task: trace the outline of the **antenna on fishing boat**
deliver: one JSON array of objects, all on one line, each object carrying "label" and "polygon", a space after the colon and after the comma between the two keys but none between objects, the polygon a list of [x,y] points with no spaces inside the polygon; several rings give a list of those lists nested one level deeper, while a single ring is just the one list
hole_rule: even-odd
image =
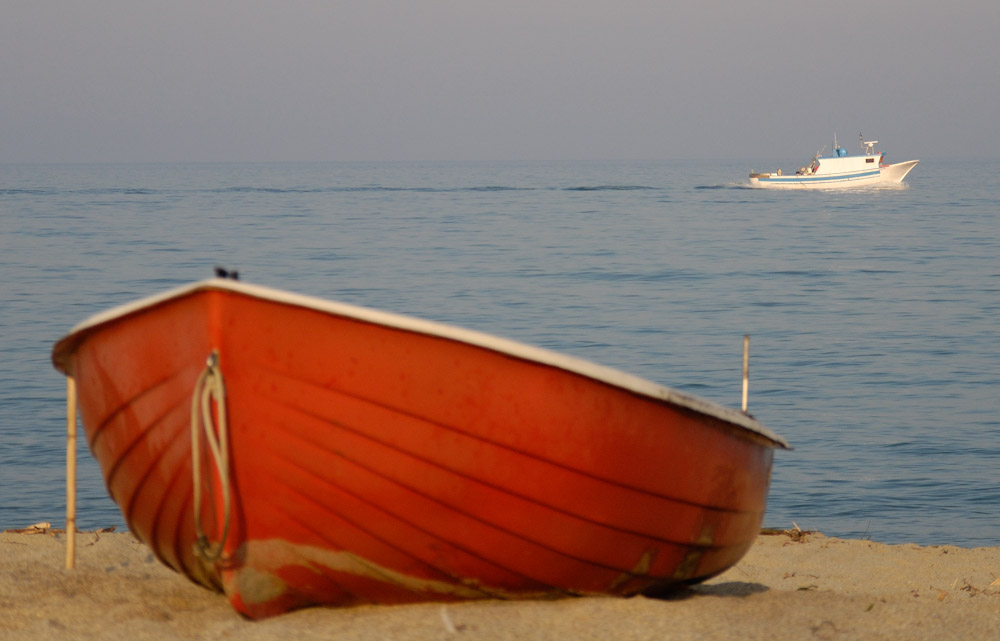
[{"label": "antenna on fishing boat", "polygon": [[874,155],[874,145],[878,144],[879,140],[866,141],[863,136],[863,134],[859,132],[859,138],[861,142],[862,148],[866,155]]},{"label": "antenna on fishing boat", "polygon": [[743,338],[743,344],[742,393],[742,412],[747,415],[748,405],[748,377],[749,371],[748,362],[749,340],[749,334],[745,334]]}]

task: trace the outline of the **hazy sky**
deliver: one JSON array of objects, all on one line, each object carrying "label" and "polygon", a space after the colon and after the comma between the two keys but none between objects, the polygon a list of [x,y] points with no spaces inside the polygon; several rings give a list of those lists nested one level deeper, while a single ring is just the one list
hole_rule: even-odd
[{"label": "hazy sky", "polygon": [[121,0],[3,0],[0,16],[0,162],[566,159],[787,158],[797,163],[831,142],[834,132],[853,152],[859,131],[879,139],[892,160],[962,156],[1000,158],[1000,3],[995,0],[877,0],[676,2],[672,0]]}]

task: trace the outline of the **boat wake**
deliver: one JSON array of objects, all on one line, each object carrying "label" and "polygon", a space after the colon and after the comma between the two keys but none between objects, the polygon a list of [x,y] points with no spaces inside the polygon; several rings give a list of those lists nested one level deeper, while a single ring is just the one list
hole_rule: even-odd
[{"label": "boat wake", "polygon": [[735,182],[731,183],[710,185],[698,185],[694,187],[694,189],[701,190],[713,190],[736,189],[752,189],[753,187],[749,184],[745,182]]},{"label": "boat wake", "polygon": [[588,186],[568,187],[563,190],[565,191],[625,191],[648,190],[654,190],[659,188],[639,185],[600,185],[596,186]]}]

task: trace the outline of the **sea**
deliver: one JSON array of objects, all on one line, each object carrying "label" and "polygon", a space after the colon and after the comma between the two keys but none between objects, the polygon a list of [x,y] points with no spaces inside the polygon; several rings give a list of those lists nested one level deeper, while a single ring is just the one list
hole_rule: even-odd
[{"label": "sea", "polygon": [[[65,526],[65,381],[49,360],[53,343],[90,314],[213,275],[215,265],[239,271],[240,280],[480,330],[610,366],[736,409],[741,404],[743,337],[749,335],[749,412],[794,447],[776,453],[765,526],[883,542],[974,547],[1000,544],[1000,160],[922,159],[901,187],[843,191],[783,192],[748,188],[750,170],[781,166],[780,160],[641,161],[84,164],[0,165],[0,530],[42,522]],[[78,527],[127,527],[106,491],[97,464],[79,440]]]}]

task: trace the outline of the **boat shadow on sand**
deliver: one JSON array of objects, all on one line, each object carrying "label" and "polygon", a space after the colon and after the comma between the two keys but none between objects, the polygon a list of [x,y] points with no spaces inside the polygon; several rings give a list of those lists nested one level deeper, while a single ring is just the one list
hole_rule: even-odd
[{"label": "boat shadow on sand", "polygon": [[678,589],[651,590],[643,593],[644,597],[662,601],[682,601],[694,598],[707,596],[722,597],[746,597],[766,592],[772,588],[760,583],[735,581],[728,581],[723,583],[705,584],[700,584]]}]

